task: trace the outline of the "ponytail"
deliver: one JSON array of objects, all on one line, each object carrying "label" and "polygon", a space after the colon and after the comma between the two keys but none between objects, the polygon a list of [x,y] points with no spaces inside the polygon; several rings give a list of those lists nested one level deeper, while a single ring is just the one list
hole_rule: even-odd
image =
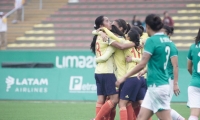
[{"label": "ponytail", "polygon": [[125,34],[127,34],[131,28],[130,24],[128,23],[126,23],[127,27]]},{"label": "ponytail", "polygon": [[[94,29],[96,29],[96,30],[100,28],[100,25],[103,25],[104,17],[105,16],[100,16],[96,18],[95,22]],[[96,34],[93,38],[93,39],[90,45],[90,48],[95,55],[96,53],[96,49],[95,51],[96,44],[97,36]]]}]

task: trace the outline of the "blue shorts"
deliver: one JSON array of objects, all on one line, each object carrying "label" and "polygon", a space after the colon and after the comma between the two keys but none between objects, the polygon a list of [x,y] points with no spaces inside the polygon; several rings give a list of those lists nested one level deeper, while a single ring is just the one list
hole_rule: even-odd
[{"label": "blue shorts", "polygon": [[141,100],[143,100],[147,90],[146,88],[147,88],[146,82],[144,78],[142,77],[141,76],[139,81],[137,77],[130,77],[132,78],[128,78],[124,83],[125,84],[120,85],[120,99],[125,100],[131,101],[134,102]]},{"label": "blue shorts", "polygon": [[110,73],[111,74],[95,74],[96,83],[97,87],[97,95],[103,95],[107,96],[115,94],[119,94],[118,93],[115,86],[116,78],[114,74]]}]

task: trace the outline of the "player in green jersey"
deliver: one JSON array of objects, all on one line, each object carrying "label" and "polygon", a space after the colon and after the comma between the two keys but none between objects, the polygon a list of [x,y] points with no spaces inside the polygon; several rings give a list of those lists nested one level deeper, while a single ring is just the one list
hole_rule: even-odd
[{"label": "player in green jersey", "polygon": [[195,39],[195,43],[191,45],[190,50],[189,48],[188,59],[188,70],[191,75],[192,75],[192,79],[188,88],[188,102],[187,104],[190,108],[190,112],[191,110],[190,116],[188,120],[198,120],[198,118],[200,115],[200,27],[197,35]]}]

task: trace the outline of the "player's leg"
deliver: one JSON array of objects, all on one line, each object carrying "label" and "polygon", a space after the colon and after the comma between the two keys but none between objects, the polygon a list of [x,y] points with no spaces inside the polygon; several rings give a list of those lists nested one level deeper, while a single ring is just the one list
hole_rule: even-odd
[{"label": "player's leg", "polygon": [[190,116],[188,120],[198,120],[198,119],[200,115],[200,108],[191,108],[190,111]]},{"label": "player's leg", "polygon": [[172,120],[170,113],[171,110],[164,110],[160,111],[156,113],[157,117],[161,120]]},{"label": "player's leg", "polygon": [[187,104],[190,108],[190,116],[188,120],[198,120],[198,119],[200,115],[200,100],[199,102],[200,98],[200,88],[195,87],[191,86],[189,86],[188,89],[188,102]]},{"label": "player's leg", "polygon": [[147,90],[147,91],[144,98],[143,103],[142,101],[141,107],[139,113],[137,117],[137,120],[148,120],[153,114],[152,100],[151,97],[149,90]]},{"label": "player's leg", "polygon": [[153,116],[153,111],[149,109],[142,107],[141,108],[138,115],[137,120],[149,120],[147,119],[151,118],[152,114]]},{"label": "player's leg", "polygon": [[[130,77],[132,78],[128,78],[124,83],[123,87],[120,91],[120,100],[125,100],[133,102],[136,102],[137,95],[141,85],[141,81],[138,80],[137,77]],[[126,107],[127,112],[128,120],[136,119],[136,118],[135,114],[133,110],[132,103],[129,103],[128,106],[126,102]],[[123,106],[124,108],[125,106],[125,105]]]},{"label": "player's leg", "polygon": [[130,120],[128,118],[127,109],[127,105],[129,101],[127,100],[120,99],[119,104],[120,113],[119,111],[120,115],[120,120]]},{"label": "player's leg", "polygon": [[100,74],[95,74],[95,77],[97,89],[97,94],[98,98],[97,96],[96,109],[96,115],[97,115],[103,105],[105,101],[105,97],[106,98],[104,94],[104,92],[102,86],[102,80],[103,76]]},{"label": "player's leg", "polygon": [[170,112],[172,119],[173,120],[185,120],[185,118],[178,113],[178,112],[173,109],[172,108]]},{"label": "player's leg", "polygon": [[[181,116],[178,112],[173,109],[172,108],[170,113],[173,120],[185,120],[185,118]],[[170,91],[170,100],[171,102],[174,92],[173,93],[173,88],[174,84],[173,86],[174,82],[174,79],[173,81],[170,77],[169,79]]]},{"label": "player's leg", "polygon": [[104,75],[103,78],[102,82],[103,88],[105,92],[105,95],[109,96],[110,99],[106,102],[105,103],[101,108],[101,109],[95,118],[95,120],[100,120],[105,116],[110,113],[113,108],[115,107],[118,102],[118,93],[115,87],[116,78],[114,74],[102,74]]},{"label": "player's leg", "polygon": [[162,86],[155,87],[153,90],[151,95],[154,94],[152,98],[152,100],[154,101],[153,108],[154,106],[154,111],[159,119],[162,120],[172,120],[171,113],[170,115],[171,110],[170,105],[170,86],[168,85],[160,85]]}]

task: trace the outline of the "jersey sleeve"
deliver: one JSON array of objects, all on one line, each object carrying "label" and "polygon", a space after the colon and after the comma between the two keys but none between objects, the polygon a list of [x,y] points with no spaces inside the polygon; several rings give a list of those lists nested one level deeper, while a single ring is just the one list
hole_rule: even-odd
[{"label": "jersey sleeve", "polygon": [[93,30],[92,33],[94,35],[100,35],[100,32],[103,32],[101,31],[97,32],[97,30]]},{"label": "jersey sleeve", "polygon": [[178,51],[174,43],[171,43],[170,50],[171,48],[170,54],[170,58],[176,56],[178,56]]},{"label": "jersey sleeve", "polygon": [[107,61],[110,57],[115,51],[115,48],[111,46],[107,46],[109,47],[107,48],[105,53],[101,56],[97,58],[96,59],[97,64],[98,63]]},{"label": "jersey sleeve", "polygon": [[111,31],[104,27],[102,28],[107,35],[112,39],[117,41],[120,42],[120,38],[119,38],[112,33]]},{"label": "jersey sleeve", "polygon": [[187,58],[190,60],[192,60],[192,46],[194,45],[192,45],[189,50]]},{"label": "jersey sleeve", "polygon": [[144,48],[144,52],[145,52],[151,55],[153,54],[155,47],[154,43],[151,38],[148,38],[146,41]]}]

